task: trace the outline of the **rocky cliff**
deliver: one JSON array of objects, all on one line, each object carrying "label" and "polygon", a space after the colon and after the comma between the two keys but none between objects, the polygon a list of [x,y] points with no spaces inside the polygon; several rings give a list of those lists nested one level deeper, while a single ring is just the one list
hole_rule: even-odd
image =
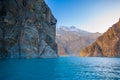
[{"label": "rocky cliff", "polygon": [[61,55],[72,55],[79,56],[80,51],[84,48],[93,43],[96,39],[97,38],[102,34],[98,33],[92,33],[85,31],[79,29],[74,26],[68,27],[64,26],[60,26],[62,27],[57,28],[56,36],[56,40],[58,45],[58,54]]},{"label": "rocky cliff", "polygon": [[0,58],[38,58],[43,57],[45,58],[57,57],[57,46],[55,42],[56,27],[56,23],[57,21],[52,14],[49,8],[44,1],[45,0],[0,0]]},{"label": "rocky cliff", "polygon": [[97,39],[94,43],[81,51],[80,56],[97,56],[112,57],[120,57],[120,19],[118,22],[108,29],[108,31],[103,34],[103,35],[98,38]]}]

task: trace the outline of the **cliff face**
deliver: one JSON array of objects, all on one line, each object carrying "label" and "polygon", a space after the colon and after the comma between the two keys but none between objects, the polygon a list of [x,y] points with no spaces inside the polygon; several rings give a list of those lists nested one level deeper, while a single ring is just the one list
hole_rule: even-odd
[{"label": "cliff face", "polygon": [[81,51],[80,56],[97,56],[112,57],[120,57],[120,19],[118,22],[108,29],[108,31],[103,34],[103,35],[98,38],[97,39],[94,43]]},{"label": "cliff face", "polygon": [[56,41],[58,45],[58,54],[61,55],[72,55],[79,56],[80,51],[84,48],[93,43],[96,39],[97,38],[102,34],[98,33],[92,33],[85,31],[79,29],[73,26],[69,27],[62,26],[58,28],[57,27],[56,37]]},{"label": "cliff face", "polygon": [[44,58],[51,57],[57,57],[57,46],[55,42],[56,27],[56,23],[57,21],[52,14],[49,8],[44,1],[45,0],[0,0],[0,58],[33,58],[46,57]]}]

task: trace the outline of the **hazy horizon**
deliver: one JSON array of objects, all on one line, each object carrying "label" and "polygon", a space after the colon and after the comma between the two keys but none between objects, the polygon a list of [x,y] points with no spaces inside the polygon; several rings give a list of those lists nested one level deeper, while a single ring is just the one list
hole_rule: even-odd
[{"label": "hazy horizon", "polygon": [[110,27],[118,21],[120,17],[120,9],[119,11],[120,6],[119,3],[120,5],[120,0],[45,0],[48,5],[52,11],[52,12],[57,19],[58,21],[57,26],[75,26],[79,28],[80,29],[91,32],[98,32],[102,33],[104,32]]}]

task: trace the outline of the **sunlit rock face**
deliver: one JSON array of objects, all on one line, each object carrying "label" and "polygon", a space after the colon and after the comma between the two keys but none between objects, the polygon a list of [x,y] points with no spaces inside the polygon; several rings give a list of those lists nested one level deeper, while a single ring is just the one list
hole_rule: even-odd
[{"label": "sunlit rock face", "polygon": [[81,51],[80,56],[97,56],[112,57],[120,57],[120,19],[118,22],[108,29],[108,31],[103,34],[103,35],[98,38],[97,39],[94,43]]},{"label": "sunlit rock face", "polygon": [[57,57],[57,46],[55,42],[56,27],[56,23],[57,21],[52,14],[49,8],[44,1],[45,0],[0,0],[0,58],[42,58],[40,57],[45,58]]}]

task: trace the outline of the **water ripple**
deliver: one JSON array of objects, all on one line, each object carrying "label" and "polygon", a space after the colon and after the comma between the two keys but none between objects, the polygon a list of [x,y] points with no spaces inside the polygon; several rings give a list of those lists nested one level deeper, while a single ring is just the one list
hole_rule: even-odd
[{"label": "water ripple", "polygon": [[49,59],[38,59],[20,60],[0,60],[0,80],[120,80],[120,58],[95,58],[97,57],[89,58],[71,57],[59,57],[61,58]]}]

